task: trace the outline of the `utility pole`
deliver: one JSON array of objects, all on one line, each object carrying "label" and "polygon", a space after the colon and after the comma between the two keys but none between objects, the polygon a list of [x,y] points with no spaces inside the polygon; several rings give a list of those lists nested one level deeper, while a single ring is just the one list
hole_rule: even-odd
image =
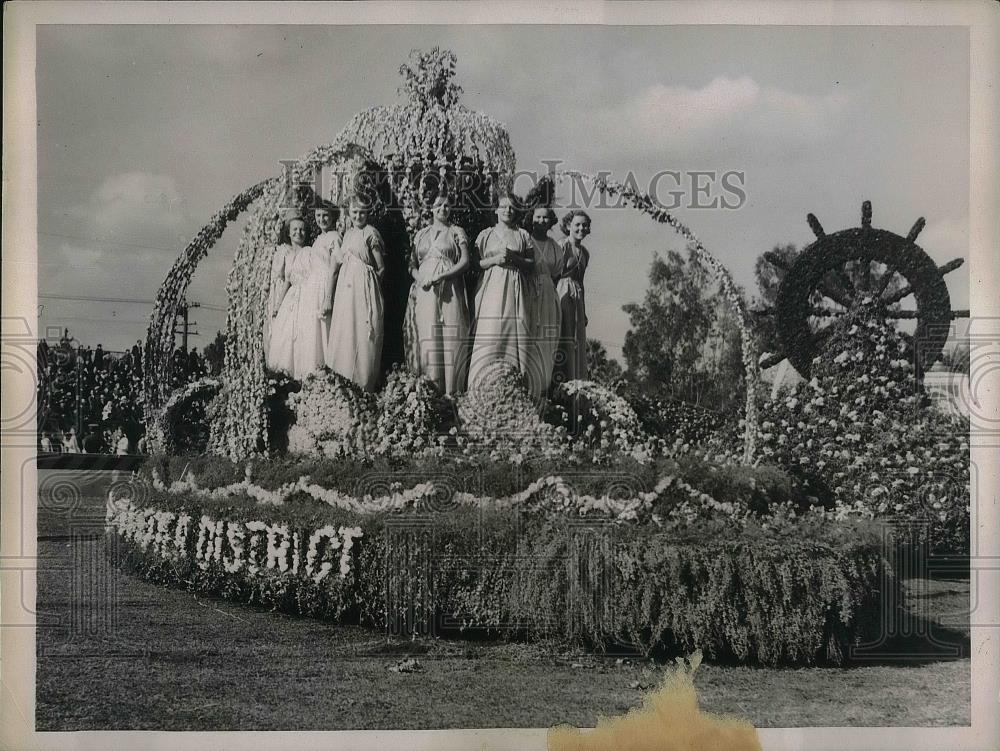
[{"label": "utility pole", "polygon": [[188,336],[198,336],[198,331],[191,331],[191,328],[197,325],[197,321],[189,321],[189,309],[200,307],[198,302],[189,303],[185,301],[181,303],[177,316],[181,319],[180,324],[180,330],[179,332],[175,323],[175,335],[180,333],[182,337],[182,346],[185,353],[188,353]]}]

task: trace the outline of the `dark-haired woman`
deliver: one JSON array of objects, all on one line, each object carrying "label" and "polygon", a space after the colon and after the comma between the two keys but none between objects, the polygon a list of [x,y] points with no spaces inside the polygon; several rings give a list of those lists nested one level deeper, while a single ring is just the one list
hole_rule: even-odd
[{"label": "dark-haired woman", "polygon": [[568,236],[562,245],[562,253],[557,275],[558,279],[556,287],[561,309],[560,355],[557,355],[557,377],[562,381],[587,378],[586,344],[586,332],[587,320],[584,287],[584,277],[589,262],[590,254],[582,241],[590,234],[591,222],[589,215],[582,210],[572,210],[561,219],[562,230]]},{"label": "dark-haired woman", "polygon": [[549,235],[549,230],[558,222],[552,208],[538,207],[531,212],[529,230],[534,252],[535,279],[529,317],[539,357],[543,393],[547,391],[551,383],[555,358],[559,344],[561,311],[555,281],[558,277],[562,256],[562,249],[557,241]]},{"label": "dark-haired woman", "polygon": [[324,254],[316,252],[306,244],[307,236],[306,222],[299,212],[290,212],[285,218],[280,239],[272,260],[269,312],[270,325],[267,341],[266,363],[271,370],[285,372],[298,380],[323,366],[323,346],[325,297],[328,261]]}]

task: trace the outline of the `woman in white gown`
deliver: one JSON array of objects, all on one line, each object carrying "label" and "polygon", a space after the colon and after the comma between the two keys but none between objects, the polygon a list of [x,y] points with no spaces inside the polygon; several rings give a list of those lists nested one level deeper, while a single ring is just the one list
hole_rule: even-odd
[{"label": "woman in white gown", "polygon": [[359,197],[353,197],[349,205],[349,213],[352,226],[345,232],[339,251],[334,255],[333,270],[336,279],[326,363],[331,369],[369,391],[374,391],[380,375],[384,319],[384,304],[381,286],[381,278],[384,272],[384,244],[379,231],[367,223],[371,207]]},{"label": "woman in white gown", "polygon": [[539,355],[543,394],[547,391],[552,381],[554,361],[559,344],[561,311],[555,284],[558,275],[563,251],[558,242],[547,233],[557,222],[555,213],[551,208],[539,207],[532,211],[529,230],[534,248],[535,269],[534,292],[529,318]]},{"label": "woman in white gown", "polygon": [[500,197],[496,211],[498,221],[495,226],[482,231],[476,241],[480,267],[484,272],[477,289],[472,334],[472,348],[468,380],[470,390],[489,377],[489,372],[499,361],[505,361],[519,370],[525,377],[529,390],[537,396],[541,394],[542,382],[538,352],[532,337],[529,320],[530,306],[528,288],[534,275],[533,248],[529,234],[516,223],[515,196],[508,194]]},{"label": "woman in white gown", "polygon": [[271,321],[266,358],[267,365],[271,370],[285,372],[298,380],[323,366],[323,317],[326,306],[325,293],[329,265],[324,253],[306,245],[306,223],[300,214],[294,213],[287,216],[282,231],[282,243],[276,248],[272,262],[269,308]]},{"label": "woman in white gown", "polygon": [[434,222],[417,233],[414,243],[414,289],[410,300],[415,331],[411,345],[414,350],[409,359],[416,362],[416,371],[433,380],[444,394],[452,395],[465,390],[468,352],[467,344],[470,322],[464,279],[464,275],[469,267],[469,244],[464,230],[449,221],[452,204],[448,195],[437,196],[432,207]]}]

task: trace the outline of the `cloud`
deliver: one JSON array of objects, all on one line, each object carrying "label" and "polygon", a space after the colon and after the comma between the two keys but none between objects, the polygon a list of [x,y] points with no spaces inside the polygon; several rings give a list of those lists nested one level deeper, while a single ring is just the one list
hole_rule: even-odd
[{"label": "cloud", "polygon": [[39,330],[45,335],[52,330],[60,331],[65,328],[83,344],[91,346],[101,343],[105,349],[123,350],[143,336],[151,308],[151,304],[71,299],[78,296],[93,298],[153,300],[162,276],[162,252],[93,243],[70,241],[47,244],[44,234],[40,237],[39,260],[39,291],[47,296],[40,300]]},{"label": "cloud", "polygon": [[72,227],[62,223],[50,232],[45,224],[39,227],[39,290],[58,297],[45,299],[41,319],[42,326],[68,327],[79,340],[90,345],[100,342],[112,349],[121,349],[142,335],[151,308],[150,304],[68,299],[77,296],[103,298],[152,300],[172,261],[184,246],[191,229],[184,199],[173,176],[131,170],[113,175],[96,185],[90,194],[65,212],[76,221]]},{"label": "cloud", "polygon": [[174,240],[183,235],[182,231],[188,224],[184,200],[174,179],[169,176],[136,171],[111,176],[98,186],[86,202],[73,208],[72,214],[86,224],[89,231],[104,239],[124,239],[141,244]]},{"label": "cloud", "polygon": [[706,87],[699,89],[658,84],[648,88],[629,103],[624,110],[625,118],[632,122],[648,136],[665,132],[673,136],[684,136],[700,133],[730,121],[736,114],[750,109],[760,98],[760,88],[752,79],[744,77],[736,80],[722,77],[713,79]]},{"label": "cloud", "polygon": [[595,114],[606,142],[627,143],[657,151],[696,153],[716,153],[723,148],[745,149],[749,143],[756,151],[763,147],[783,151],[789,148],[818,144],[837,132],[852,101],[851,94],[840,88],[824,95],[802,95],[771,86],[762,86],[746,75],[735,79],[720,75],[701,88],[659,84],[649,86],[621,105],[605,108]]}]

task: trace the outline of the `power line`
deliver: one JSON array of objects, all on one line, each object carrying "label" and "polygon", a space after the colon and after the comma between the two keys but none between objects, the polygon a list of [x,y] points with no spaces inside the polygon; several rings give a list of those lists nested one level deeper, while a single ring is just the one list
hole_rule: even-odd
[{"label": "power line", "polygon": [[144,325],[148,324],[148,320],[131,320],[115,318],[92,318],[76,316],[77,315],[64,316],[45,315],[41,317],[46,320],[63,321],[77,321],[86,322],[123,324],[136,325],[140,324]]},{"label": "power line", "polygon": [[[137,304],[145,304],[152,305],[156,301],[143,299],[88,296],[58,295],[50,293],[38,293],[39,298],[73,301],[96,302]],[[191,302],[190,307],[197,307],[220,312],[226,312],[226,308],[218,306],[214,306],[195,302]]]},{"label": "power line", "polygon": [[55,299],[74,301],[101,302],[127,303],[142,304],[154,304],[154,301],[141,299],[86,296],[58,295],[50,293],[39,293],[38,298]]}]

